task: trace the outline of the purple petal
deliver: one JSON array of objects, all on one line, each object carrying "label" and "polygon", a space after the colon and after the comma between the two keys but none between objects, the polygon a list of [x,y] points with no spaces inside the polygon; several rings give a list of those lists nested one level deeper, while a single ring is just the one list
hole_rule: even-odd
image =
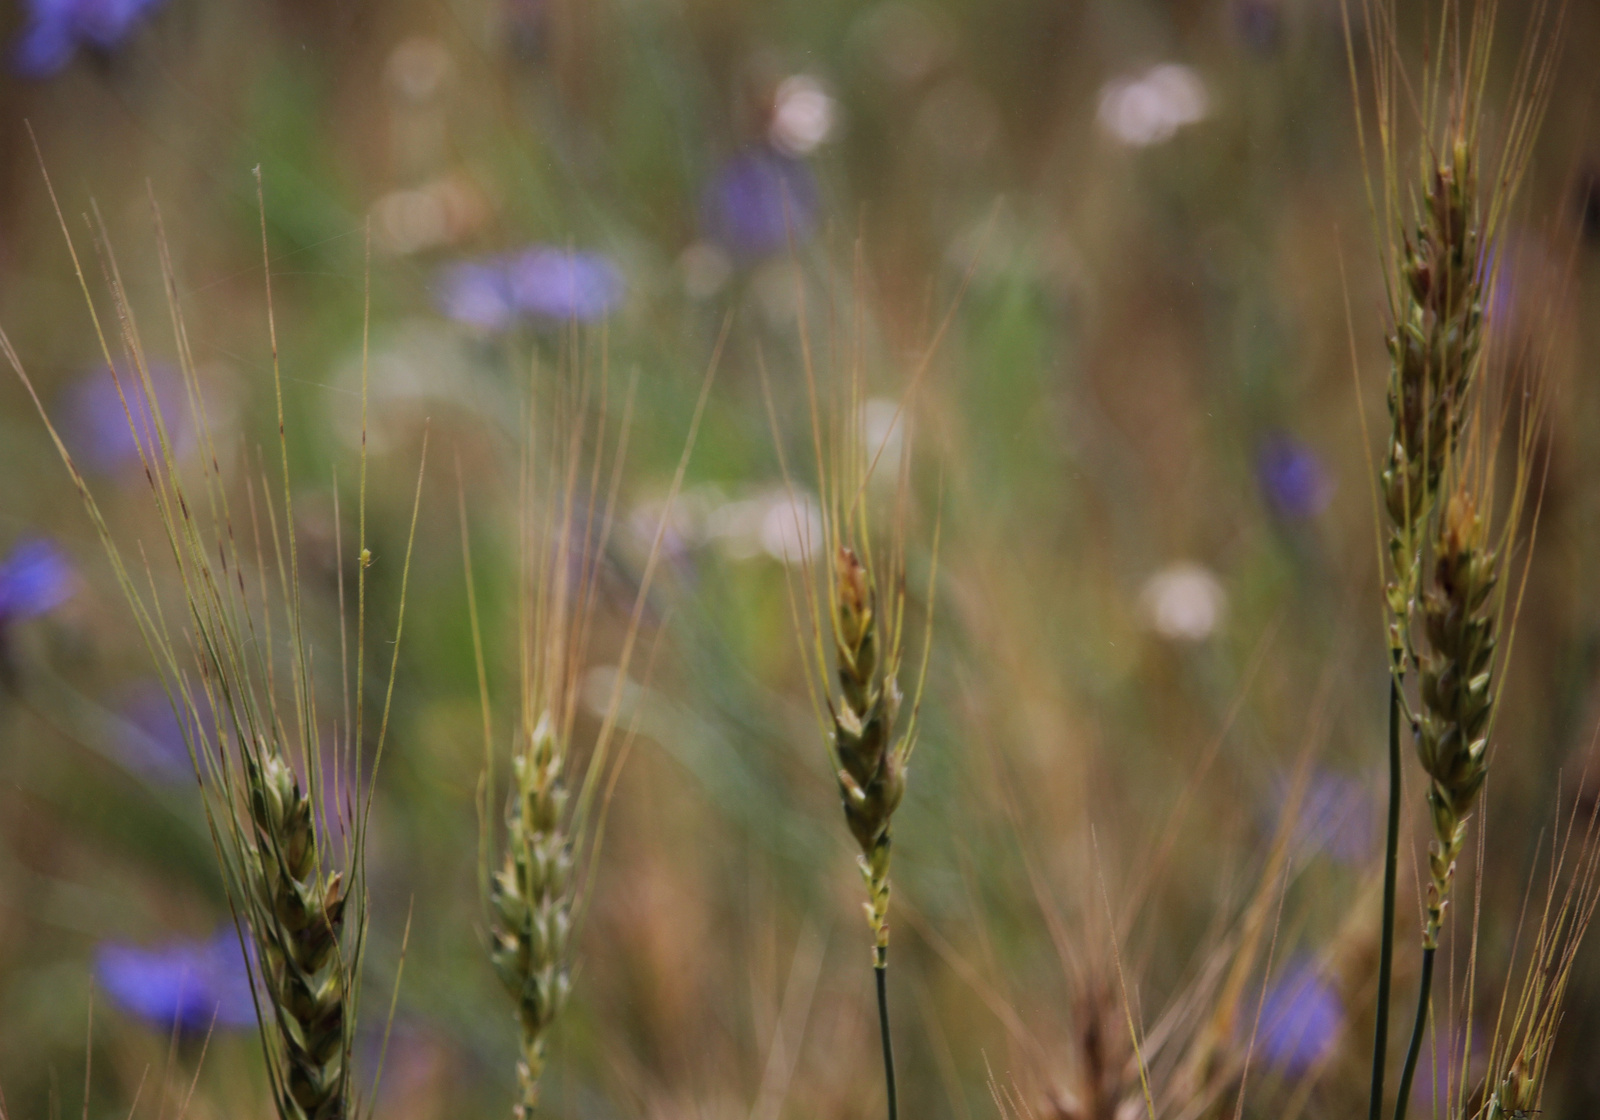
[{"label": "purple petal", "polygon": [[434,294],[437,305],[446,316],[459,322],[491,331],[503,329],[512,321],[515,312],[503,262],[464,262],[447,267],[442,271],[434,286]]},{"label": "purple petal", "polygon": [[1291,1073],[1304,1074],[1329,1056],[1337,1044],[1344,1025],[1344,1009],[1338,993],[1312,961],[1300,961],[1293,965],[1269,990],[1263,1002],[1258,1042],[1268,1062]]},{"label": "purple petal", "polygon": [[255,1023],[255,1009],[251,998],[248,968],[234,931],[225,928],[208,941],[179,940],[150,949],[119,943],[105,943],[96,952],[96,974],[100,984],[122,1009],[158,1027],[170,1029],[174,1024],[184,1031],[203,1032],[215,1021],[220,1027],[243,1027]]},{"label": "purple petal", "polygon": [[[177,784],[193,780],[193,765],[182,726],[165,691],[158,685],[151,683],[139,688],[121,707],[121,712],[128,725],[127,733],[119,736],[116,745],[123,760],[130,769],[155,781],[168,784]],[[201,720],[210,720],[209,704],[201,693],[196,699],[201,708]],[[193,715],[186,713],[184,719],[194,734]]]},{"label": "purple petal", "polygon": [[51,77],[66,67],[76,50],[76,43],[70,24],[63,19],[35,17],[22,31],[13,45],[11,61],[13,69],[24,77],[39,80]]},{"label": "purple petal", "polygon": [[80,45],[107,52],[117,49],[134,30],[139,21],[160,7],[164,0],[32,0],[28,5],[29,19],[13,50],[13,67],[25,76],[40,79],[52,76],[67,65]]},{"label": "purple petal", "polygon": [[1308,446],[1286,433],[1276,433],[1263,441],[1257,459],[1258,482],[1273,512],[1285,520],[1302,520],[1314,517],[1325,509],[1332,495],[1332,485],[1320,460]]},{"label": "purple petal", "polygon": [[[161,453],[153,414],[138,374],[119,367],[114,376],[110,367],[100,365],[67,388],[62,396],[62,435],[72,455],[99,471],[112,474],[138,468],[141,448],[147,457],[159,458]],[[192,444],[185,388],[180,373],[169,366],[155,364],[147,369],[158,412],[174,455],[182,456]]]},{"label": "purple petal", "polygon": [[709,183],[703,201],[703,218],[710,235],[729,249],[753,257],[776,252],[787,246],[791,233],[797,241],[808,235],[814,226],[817,206],[817,187],[808,167],[802,162],[767,149],[752,149],[730,159]]},{"label": "purple petal", "polygon": [[53,544],[40,538],[20,543],[0,565],[0,622],[34,617],[53,610],[71,596],[75,582],[74,570],[65,555]]},{"label": "purple petal", "polygon": [[153,9],[160,0],[78,0],[74,14],[74,25],[79,36],[86,44],[107,51],[116,48],[129,33],[146,9]]},{"label": "purple petal", "polygon": [[512,305],[522,312],[547,319],[593,321],[604,317],[621,302],[623,283],[619,270],[608,260],[597,253],[568,251],[547,247],[534,247],[513,258],[506,269]]},{"label": "purple petal", "polygon": [[[1360,779],[1319,768],[1310,777],[1297,807],[1293,830],[1297,845],[1309,853],[1324,853],[1340,863],[1362,865],[1372,853],[1376,836],[1377,808],[1370,790]],[[1273,784],[1273,815],[1275,819],[1290,795],[1293,779],[1284,774]]]}]

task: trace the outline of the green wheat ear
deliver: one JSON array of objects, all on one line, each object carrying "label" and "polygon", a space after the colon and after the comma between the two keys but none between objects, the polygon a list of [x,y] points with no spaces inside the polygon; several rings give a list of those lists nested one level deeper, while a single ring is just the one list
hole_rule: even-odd
[{"label": "green wheat ear", "polygon": [[506,849],[502,868],[494,875],[488,900],[493,918],[491,959],[497,975],[515,1003],[520,1030],[521,1056],[518,1067],[518,1100],[513,1114],[523,1120],[534,1114],[544,1062],[546,1036],[566,1002],[571,983],[567,951],[572,922],[573,864],[570,839],[566,831],[568,795],[561,773],[567,752],[558,749],[548,712],[535,727],[530,745],[512,759],[512,792],[506,818]]},{"label": "green wheat ear", "polygon": [[[265,477],[247,487],[249,516],[237,522],[210,428],[179,302],[176,273],[159,211],[152,200],[158,255],[192,427],[201,437],[197,487],[180,471],[150,374],[136,316],[102,225],[96,229],[96,250],[105,264],[123,361],[118,363],[59,206],[56,210],[102,356],[112,370],[157,511],[181,601],[170,617],[156,589],[156,572],[146,558],[143,579],[136,578],[9,341],[0,331],[0,348],[26,387],[82,499],[171,701],[202,788],[206,817],[239,933],[256,947],[250,976],[275,1109],[283,1120],[345,1120],[358,1112],[351,1058],[367,926],[365,844],[373,773],[382,754],[394,684],[421,486],[419,471],[383,714],[368,772],[359,772],[368,737],[358,715],[336,734],[332,772],[324,766],[299,570],[270,269],[265,292],[279,437],[279,495]],[[366,324],[363,330],[363,404],[355,680],[365,681]],[[274,662],[274,614],[288,626],[288,672]],[[348,816],[340,827],[317,809],[327,791]],[[152,418],[153,437],[134,418],[140,410]],[[346,694],[345,712],[360,711],[364,704]],[[241,543],[243,529],[253,535],[254,555]],[[266,260],[265,206],[262,200],[262,249]]]},{"label": "green wheat ear", "polygon": [[835,648],[840,695],[832,704],[834,749],[839,763],[837,775],[846,822],[861,851],[860,866],[869,893],[865,907],[874,942],[874,965],[879,969],[886,967],[889,942],[888,912],[892,817],[904,794],[910,740],[895,737],[901,697],[893,661],[886,667],[880,655],[877,592],[854,550],[841,545],[836,552],[833,591]]},{"label": "green wheat ear", "polygon": [[485,765],[480,798],[479,879],[489,937],[488,960],[515,1008],[519,1050],[514,1118],[528,1120],[538,1111],[548,1039],[571,993],[571,947],[591,893],[604,831],[603,783],[616,774],[612,761],[622,696],[673,505],[681,488],[722,351],[719,339],[704,382],[637,591],[601,726],[580,761],[574,749],[581,679],[589,667],[588,648],[631,421],[634,389],[630,384],[614,452],[606,464],[608,376],[603,347],[597,380],[579,356],[574,369],[558,369],[551,385],[534,383],[530,400],[554,399],[548,415],[529,405],[520,491],[521,539],[516,730],[510,753],[511,786],[499,830],[492,825],[496,744],[472,563],[464,484],[458,480],[467,597],[483,715]]}]

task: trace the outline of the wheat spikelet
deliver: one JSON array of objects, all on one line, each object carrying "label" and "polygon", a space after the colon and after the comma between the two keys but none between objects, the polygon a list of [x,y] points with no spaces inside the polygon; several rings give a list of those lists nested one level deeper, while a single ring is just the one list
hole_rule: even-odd
[{"label": "wheat spikelet", "polygon": [[547,1034],[566,1002],[571,982],[566,950],[572,922],[572,857],[566,817],[568,793],[561,775],[566,752],[557,745],[547,712],[535,728],[528,748],[513,759],[513,790],[505,820],[507,843],[502,866],[496,873],[489,892],[493,919],[491,960],[502,983],[515,1002],[520,1031],[521,1054],[517,1071],[518,1097],[513,1115],[526,1120],[536,1109]]},{"label": "wheat spikelet", "polygon": [[897,679],[898,655],[892,652],[887,666],[881,657],[876,587],[854,550],[841,544],[836,550],[832,600],[839,697],[832,705],[833,743],[839,762],[837,776],[847,825],[861,850],[860,867],[869,892],[866,910],[874,941],[874,964],[880,969],[886,966],[889,940],[888,915],[892,817],[903,796],[909,741],[894,737],[902,697]]},{"label": "wheat spikelet", "polygon": [[1496,646],[1496,616],[1492,594],[1498,582],[1498,552],[1488,544],[1486,524],[1470,493],[1460,489],[1447,501],[1435,543],[1432,579],[1422,598],[1421,614],[1428,647],[1417,655],[1423,709],[1416,723],[1416,745],[1419,759],[1430,780],[1427,796],[1434,839],[1431,845],[1423,948],[1435,948],[1468,818],[1487,775],[1487,734],[1494,702],[1492,663]]},{"label": "wheat spikelet", "polygon": [[1381,479],[1384,503],[1391,524],[1389,548],[1393,577],[1388,591],[1395,655],[1400,655],[1417,591],[1419,552],[1438,488],[1457,442],[1483,345],[1483,266],[1480,258],[1482,233],[1477,187],[1476,148],[1467,136],[1457,133],[1444,156],[1425,165],[1422,214],[1414,230],[1404,236],[1399,309],[1388,342],[1392,368],[1387,398],[1391,422],[1389,448]]},{"label": "wheat spikelet", "polygon": [[260,759],[245,757],[247,795],[256,836],[247,868],[259,895],[250,920],[262,953],[261,978],[281,1036],[285,1074],[280,1111],[312,1120],[331,1120],[348,1115],[345,1039],[351,980],[341,955],[346,901],[342,874],[325,870],[313,821],[312,805],[293,769],[276,753],[262,752]]}]

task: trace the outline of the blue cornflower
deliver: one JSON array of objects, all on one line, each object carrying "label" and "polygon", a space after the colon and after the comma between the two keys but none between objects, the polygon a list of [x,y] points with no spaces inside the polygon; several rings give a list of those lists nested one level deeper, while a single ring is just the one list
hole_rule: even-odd
[{"label": "blue cornflower", "polygon": [[[138,467],[141,446],[145,455],[159,460],[161,452],[151,408],[138,374],[119,368],[114,377],[110,367],[102,365],[81,377],[62,393],[62,436],[74,457],[107,474]],[[164,365],[152,365],[147,369],[153,394],[173,453],[181,456],[192,443],[182,379],[177,370]]]},{"label": "blue cornflower", "polygon": [[18,544],[0,564],[0,625],[13,621],[35,617],[47,613],[63,603],[73,592],[75,581],[73,568],[63,553],[53,543],[40,539],[31,539]]},{"label": "blue cornflower", "polygon": [[786,248],[791,234],[798,240],[808,235],[814,227],[818,202],[816,182],[806,163],[765,147],[748,149],[727,161],[708,184],[702,202],[702,215],[708,234],[726,248],[746,256],[762,256]]},{"label": "blue cornflower", "polygon": [[218,1027],[246,1027],[256,1022],[248,969],[236,932],[225,928],[208,940],[176,940],[159,947],[145,948],[114,942],[102,944],[96,952],[96,975],[101,986],[121,1009],[160,1028],[204,1033],[215,1022]]},{"label": "blue cornflower", "polygon": [[441,311],[452,319],[490,332],[505,329],[520,317],[561,322],[572,320],[591,322],[604,318],[621,303],[624,292],[623,276],[615,264],[601,254],[538,245],[513,253],[460,262],[443,269],[433,291]]},{"label": "blue cornflower", "polygon": [[499,330],[509,325],[515,316],[505,269],[498,261],[460,262],[445,268],[440,274],[434,288],[434,295],[440,310],[451,319],[486,330]]},{"label": "blue cornflower", "polygon": [[1280,432],[1268,436],[1260,446],[1256,463],[1258,483],[1272,511],[1284,520],[1302,520],[1314,517],[1325,509],[1332,495],[1333,486],[1321,461],[1310,447],[1289,434]]},{"label": "blue cornflower", "polygon": [[[165,785],[192,782],[194,771],[182,725],[164,689],[152,682],[139,686],[118,709],[126,723],[125,732],[118,736],[117,747],[120,756],[130,770]],[[211,730],[209,722],[211,710],[204,693],[195,696],[205,730]],[[192,714],[184,713],[183,722],[188,724],[192,737],[198,732]]]},{"label": "blue cornflower", "polygon": [[1259,1044],[1268,1062],[1292,1074],[1305,1074],[1329,1056],[1337,1045],[1345,1020],[1344,1007],[1338,993],[1313,961],[1302,960],[1295,963],[1269,990],[1262,1005]]},{"label": "blue cornflower", "polygon": [[599,254],[536,246],[513,256],[508,263],[507,274],[512,305],[523,313],[546,319],[592,321],[603,318],[621,302],[623,284],[620,272],[609,260]]},{"label": "blue cornflower", "polygon": [[[1309,777],[1297,808],[1293,831],[1297,845],[1309,854],[1321,852],[1342,863],[1361,865],[1371,853],[1375,837],[1376,808],[1370,788],[1359,779],[1318,767]],[[1282,774],[1274,784],[1273,795],[1274,816],[1278,813],[1291,792],[1292,778]]]},{"label": "blue cornflower", "polygon": [[159,7],[165,0],[26,0],[27,20],[13,49],[13,66],[24,76],[39,79],[48,78],[66,67],[80,46],[107,53],[115,50],[129,35],[140,20]]}]

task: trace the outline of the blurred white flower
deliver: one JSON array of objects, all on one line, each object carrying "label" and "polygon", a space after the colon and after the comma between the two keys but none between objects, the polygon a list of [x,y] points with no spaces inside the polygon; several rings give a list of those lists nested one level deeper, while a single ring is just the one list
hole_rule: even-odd
[{"label": "blurred white flower", "polygon": [[1208,569],[1191,562],[1181,562],[1158,572],[1145,583],[1140,595],[1140,610],[1148,626],[1164,638],[1175,641],[1199,642],[1214,632],[1226,609],[1226,595],[1218,580]]},{"label": "blurred white flower", "polygon": [[751,559],[762,552],[762,530],[766,515],[764,504],[755,497],[724,501],[711,507],[704,517],[702,536],[704,541],[716,543],[726,555],[737,560]]},{"label": "blurred white flower", "polygon": [[1209,112],[1209,100],[1205,87],[1198,74],[1187,66],[1169,63],[1156,66],[1136,77],[1114,79],[1101,88],[1097,114],[1100,125],[1124,144],[1141,147],[1163,142],[1171,138],[1179,128],[1202,120]]},{"label": "blurred white flower", "polygon": [[490,204],[476,184],[461,176],[446,176],[414,188],[394,191],[379,198],[373,208],[380,243],[391,252],[402,255],[454,245],[482,229],[490,215]]},{"label": "blurred white flower", "polygon": [[437,96],[454,71],[453,61],[447,46],[439,40],[421,36],[414,36],[403,41],[391,52],[386,65],[386,76],[394,95],[414,103],[423,103]]},{"label": "blurred white flower", "polygon": [[393,440],[410,430],[394,421],[400,416],[421,417],[441,407],[471,411],[492,407],[471,390],[469,371],[473,360],[459,337],[433,319],[415,318],[399,321],[373,338],[368,359],[368,397],[373,416],[386,418],[367,427],[361,423],[363,362],[359,346],[350,350],[340,362],[331,381],[325,385],[325,407],[335,416],[334,429],[353,446],[364,440],[373,454],[385,454],[394,449]]},{"label": "blurred white flower", "polygon": [[[715,484],[685,489],[674,505],[667,533],[674,547],[696,548],[714,545],[731,560],[750,560],[765,555],[782,562],[802,562],[815,557],[821,551],[823,534],[821,508],[815,496],[806,492],[791,493],[784,487],[772,487],[732,499]],[[637,507],[629,517],[631,527],[642,542],[653,539],[663,508],[658,501]]]},{"label": "blurred white flower", "polygon": [[836,122],[836,107],[834,101],[814,78],[802,74],[787,78],[778,86],[774,99],[773,113],[767,136],[774,147],[792,156],[802,156],[810,153],[829,137]]},{"label": "blurred white flower", "polygon": [[716,245],[708,241],[696,241],[688,246],[679,257],[678,265],[686,293],[694,300],[701,301],[711,298],[724,286],[732,272],[732,263],[726,253]]},{"label": "blurred white flower", "polygon": [[698,543],[714,543],[731,559],[746,560],[765,554],[780,561],[797,562],[813,557],[821,547],[822,527],[820,508],[812,495],[796,493],[792,498],[786,489],[772,488],[741,499],[727,500],[718,492],[707,494],[707,502],[694,501],[686,512],[691,511]]},{"label": "blurred white flower", "polygon": [[791,495],[784,490],[766,495],[760,534],[761,545],[766,553],[776,559],[789,563],[799,562],[814,557],[821,550],[824,530],[820,507],[810,495],[799,494]]}]

